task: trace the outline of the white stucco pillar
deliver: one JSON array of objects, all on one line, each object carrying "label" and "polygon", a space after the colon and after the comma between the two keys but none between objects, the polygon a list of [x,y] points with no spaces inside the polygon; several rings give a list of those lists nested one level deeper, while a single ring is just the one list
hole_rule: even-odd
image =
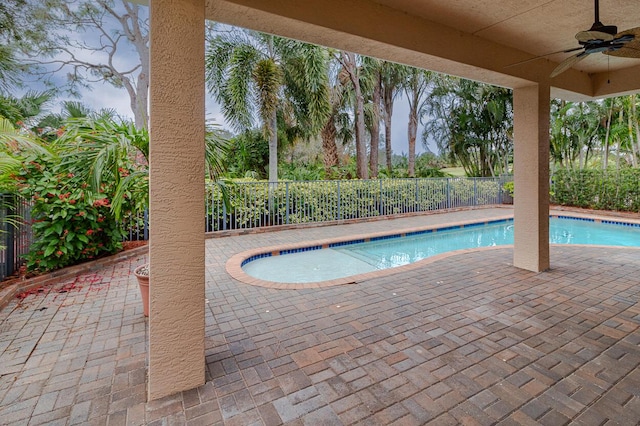
[{"label": "white stucco pillar", "polygon": [[536,272],[547,270],[550,266],[549,253],[549,131],[550,109],[550,86],[537,84],[527,87],[514,89],[514,235],[514,266]]},{"label": "white stucco pillar", "polygon": [[204,242],[204,137],[205,130],[204,33],[205,0],[151,0],[150,5],[150,267],[150,295],[148,397],[151,400],[199,386],[205,382],[204,337],[204,293],[205,285]]}]

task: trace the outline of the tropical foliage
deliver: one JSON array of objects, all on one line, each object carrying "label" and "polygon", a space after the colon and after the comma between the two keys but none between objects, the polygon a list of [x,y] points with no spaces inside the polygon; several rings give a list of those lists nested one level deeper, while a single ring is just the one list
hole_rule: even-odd
[{"label": "tropical foliage", "polygon": [[329,111],[327,87],[327,53],[320,47],[252,31],[238,29],[225,32],[209,32],[206,57],[207,83],[210,91],[222,107],[226,119],[239,131],[247,131],[253,127],[255,119],[259,118],[265,137],[269,142],[269,181],[274,182],[278,181],[278,120],[284,121],[292,134],[309,136],[318,132],[324,123]]},{"label": "tropical foliage", "polygon": [[[35,242],[27,258],[27,265],[30,270],[47,271],[118,251],[123,240],[122,223],[123,216],[143,211],[148,205],[148,166],[149,139],[146,129],[138,129],[132,122],[119,120],[104,113],[91,113],[87,116],[66,118],[62,127],[52,132],[55,136],[46,143],[28,129],[14,127],[10,120],[0,119],[0,183],[5,191],[18,193],[33,202],[31,214]],[[208,177],[215,178],[222,174],[223,160],[226,156],[226,143],[215,126],[210,126],[206,136],[206,169]]]},{"label": "tropical foliage", "polygon": [[404,80],[403,85],[409,104],[409,118],[407,126],[408,152],[408,177],[415,177],[415,165],[416,143],[418,124],[427,113],[427,103],[429,98],[427,96],[430,86],[432,73],[420,69],[408,67],[404,73],[406,77]]},{"label": "tropical foliage", "polygon": [[626,211],[640,212],[640,169],[625,169],[618,171],[613,170],[607,171],[594,169],[586,170],[571,170],[561,169],[554,173],[551,185],[552,199],[556,204],[603,210]]},{"label": "tropical foliage", "polygon": [[427,113],[433,118],[426,124],[423,139],[430,137],[436,140],[439,149],[453,160],[459,162],[469,176],[494,176],[508,172],[513,152],[512,134],[513,124],[513,108],[511,91],[506,89],[452,77],[439,76],[433,80],[435,86],[427,104]]},{"label": "tropical foliage", "polygon": [[[68,156],[69,148],[64,140],[65,132],[61,130],[59,140],[46,144],[26,128],[5,128],[1,146],[4,157],[13,161],[13,166],[1,169],[3,179],[13,180],[14,186],[5,190],[18,193],[32,202],[31,215],[34,242],[27,257],[27,267],[32,270],[48,271],[117,251],[121,248],[122,234],[121,227],[111,209],[111,205],[117,185],[114,179],[104,179],[94,188],[88,183],[82,156]],[[92,151],[93,147],[83,146],[76,154],[83,154]]]}]

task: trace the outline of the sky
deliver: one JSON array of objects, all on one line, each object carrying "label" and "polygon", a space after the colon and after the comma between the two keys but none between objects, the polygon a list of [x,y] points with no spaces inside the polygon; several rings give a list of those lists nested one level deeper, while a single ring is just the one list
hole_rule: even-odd
[{"label": "sky", "polygon": [[[133,114],[131,110],[129,97],[125,88],[118,88],[103,82],[90,83],[88,88],[78,88],[79,97],[74,97],[63,93],[52,103],[51,112],[58,112],[63,101],[68,100],[79,101],[95,110],[106,109],[113,109],[122,117],[133,119]],[[392,120],[392,147],[394,154],[407,153],[407,142],[408,104],[406,97],[399,97],[394,106],[394,112]],[[211,95],[206,93],[206,118],[219,124],[228,131],[232,129],[226,122],[220,108]],[[137,64],[139,60],[136,52],[129,46],[123,44],[116,59],[123,69],[133,64]],[[66,33],[73,41],[95,45],[98,41],[95,30],[80,34],[76,33]],[[63,86],[66,82],[68,70],[63,70],[50,77],[55,86]],[[76,51],[79,57],[95,62],[96,58],[100,53],[85,51]],[[416,152],[420,153],[425,151],[421,142],[422,125],[418,130],[418,139],[416,143]],[[33,88],[37,90],[44,86],[39,82],[35,81],[28,84],[28,88]],[[435,143],[429,148],[436,153]],[[146,8],[141,8],[141,14],[146,13]],[[114,19],[114,29],[119,27]],[[384,128],[381,124],[381,132],[384,132]]]}]

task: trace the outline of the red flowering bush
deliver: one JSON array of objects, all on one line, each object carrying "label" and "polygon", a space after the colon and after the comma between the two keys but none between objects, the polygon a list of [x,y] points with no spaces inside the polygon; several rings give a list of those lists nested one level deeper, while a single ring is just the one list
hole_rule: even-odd
[{"label": "red flowering bush", "polygon": [[34,203],[31,212],[32,224],[35,240],[27,257],[27,269],[45,272],[115,252],[121,249],[122,232],[111,211],[109,199],[106,195],[110,191],[108,186],[103,187],[103,192],[95,194],[73,173],[59,164],[39,164],[32,162],[25,165],[21,174],[24,179],[21,184],[21,191],[24,196],[31,197]]},{"label": "red flowering bush", "polygon": [[[22,219],[31,221],[35,241],[26,257],[28,270],[49,271],[115,252],[121,249],[123,223],[117,222],[116,218],[145,210],[148,198],[148,182],[133,177],[147,176],[147,162],[138,163],[134,160],[139,154],[146,158],[148,154],[148,134],[146,130],[139,130],[130,122],[116,120],[106,115],[90,114],[85,117],[68,118],[62,126],[43,134],[41,130],[14,129],[8,132],[9,137],[0,151],[8,156],[0,173],[0,189],[10,193],[18,193],[32,201],[31,217]],[[16,127],[0,117],[0,124],[9,129]]]}]

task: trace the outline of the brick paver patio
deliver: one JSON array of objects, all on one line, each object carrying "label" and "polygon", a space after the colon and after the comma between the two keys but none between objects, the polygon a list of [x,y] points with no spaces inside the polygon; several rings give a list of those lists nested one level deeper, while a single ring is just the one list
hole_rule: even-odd
[{"label": "brick paver patio", "polygon": [[256,247],[477,218],[504,216],[505,209],[489,209],[366,223],[207,239],[206,347],[207,383],[199,388],[145,404],[147,327],[132,269],[145,261],[144,257],[128,260],[31,293],[0,310],[0,425],[55,424],[136,425],[147,424],[232,425],[451,424],[637,424],[640,420],[640,249],[552,247],[552,270],[538,275],[511,267],[512,249],[503,248],[465,253],[392,275],[341,286],[300,290],[275,290],[235,282],[225,271],[225,261],[233,254]]}]

